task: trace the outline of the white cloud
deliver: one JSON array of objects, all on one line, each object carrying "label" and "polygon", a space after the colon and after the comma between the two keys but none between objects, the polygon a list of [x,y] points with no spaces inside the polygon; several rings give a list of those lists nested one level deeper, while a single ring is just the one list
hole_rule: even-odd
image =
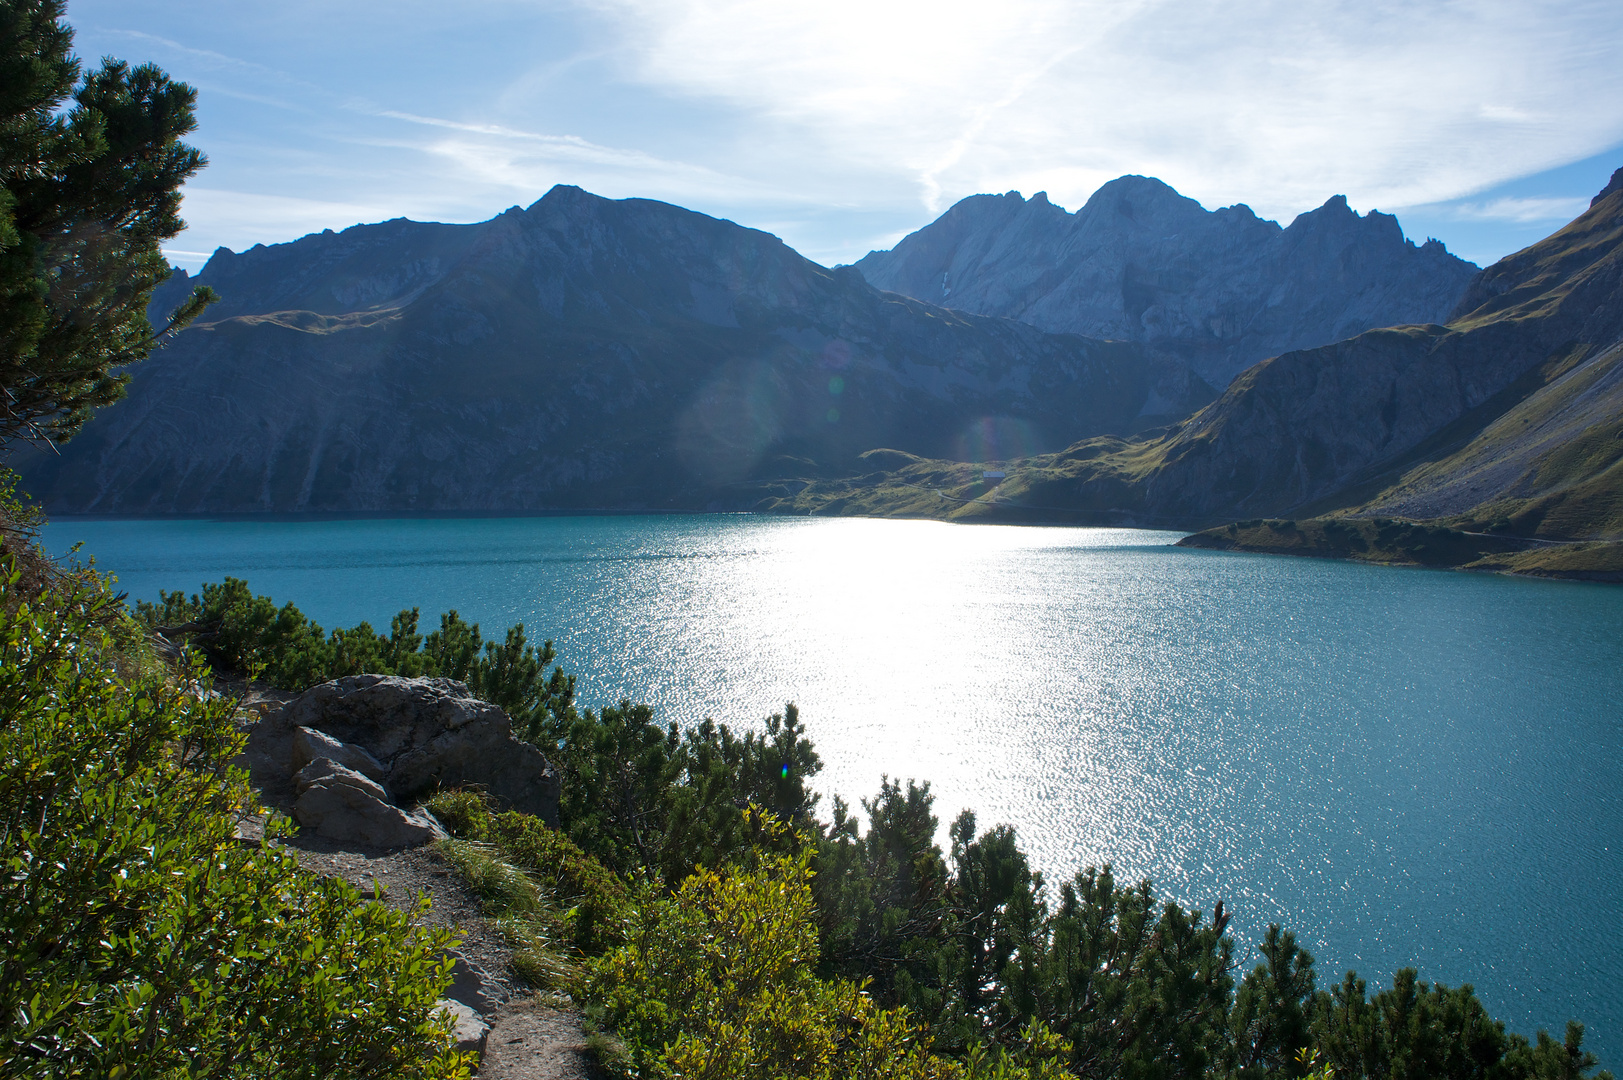
[{"label": "white cloud", "polygon": [[1497,197],[1575,195],[1572,187],[1498,186],[1623,144],[1623,8],[1614,0],[1009,0],[505,0],[473,0],[449,7],[408,0],[225,6],[212,20],[187,20],[183,0],[74,0],[82,52],[152,58],[201,89],[197,141],[213,161],[186,203],[193,231],[174,241],[187,252],[291,239],[305,231],[397,216],[471,222],[570,182],[610,197],[656,197],[780,232],[788,242],[821,261],[849,261],[972,192],[1041,191],[1074,210],[1103,182],[1128,172],[1156,175],[1210,207],[1241,201],[1282,221],[1341,192],[1361,211],[1376,207],[1425,220],[1453,247],[1460,235],[1519,247],[1529,221],[1557,221],[1563,209]]},{"label": "white cloud", "polygon": [[279,243],[328,228],[341,228],[359,221],[377,221],[393,215],[380,206],[206,188],[193,183],[185,188],[182,215],[207,219],[210,233],[228,235],[244,246]]},{"label": "white cloud", "polygon": [[1242,5],[1204,0],[1008,0],[995,6],[969,0],[579,0],[613,21],[629,52],[630,76],[666,91],[724,102],[767,124],[795,130],[810,153],[906,171],[931,209],[975,191],[1048,188],[1056,201],[1077,205],[1103,180],[1125,172],[1153,173],[1210,205],[1242,200],[1277,216],[1296,212],[1339,192],[1361,206],[1389,209],[1448,200],[1588,155],[1623,139],[1623,23],[1613,2],[1497,0],[1419,4],[1389,0],[1258,0]]},{"label": "white cloud", "polygon": [[1452,216],[1467,220],[1509,222],[1523,224],[1570,221],[1589,207],[1589,198],[1529,198],[1503,197],[1480,203],[1460,203],[1449,209]]}]

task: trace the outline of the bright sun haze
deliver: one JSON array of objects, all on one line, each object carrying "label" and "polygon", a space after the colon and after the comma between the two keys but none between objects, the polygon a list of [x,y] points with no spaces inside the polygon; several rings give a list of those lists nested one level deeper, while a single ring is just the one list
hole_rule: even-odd
[{"label": "bright sun haze", "polygon": [[1023,0],[1002,4],[848,0],[814,4],[679,0],[431,5],[394,3],[218,5],[201,19],[179,0],[75,0],[70,11],[81,55],[149,59],[200,88],[198,141],[213,163],[186,191],[190,230],[171,245],[171,259],[194,271],[217,245],[237,249],[390,217],[474,222],[566,182],[609,197],[655,197],[766,230],[823,264],[850,262],[926,223],[957,199],[977,192],[1040,191],[1073,210],[1102,182],[1129,172],[1156,176],[1210,208],[1241,202],[1282,223],[1340,193],[1357,209],[1394,212],[1417,243],[1431,234],[1483,266],[1572,218],[1609,176],[1623,132],[1623,9],[1613,3],[1422,5],[1123,3]]}]

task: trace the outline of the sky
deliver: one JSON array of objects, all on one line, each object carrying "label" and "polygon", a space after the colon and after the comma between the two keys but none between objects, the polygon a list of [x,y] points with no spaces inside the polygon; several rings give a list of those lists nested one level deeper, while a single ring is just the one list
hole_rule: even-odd
[{"label": "sky", "polygon": [[774,233],[808,257],[830,266],[887,247],[969,194],[1018,190],[1075,210],[1105,181],[1130,172],[1157,177],[1209,208],[1241,203],[1283,223],[1341,193],[1356,210],[1395,213],[1412,240],[1434,237],[1483,266],[1548,234],[1582,210],[1623,160],[1623,8],[1616,0],[551,0],[279,0],[68,0],[80,56],[154,63],[198,89],[198,130],[192,138],[211,162],[185,189],[186,231],[167,247],[173,263],[195,271],[218,245],[238,250],[393,217],[470,223],[533,202],[559,182],[607,196],[656,198]]}]

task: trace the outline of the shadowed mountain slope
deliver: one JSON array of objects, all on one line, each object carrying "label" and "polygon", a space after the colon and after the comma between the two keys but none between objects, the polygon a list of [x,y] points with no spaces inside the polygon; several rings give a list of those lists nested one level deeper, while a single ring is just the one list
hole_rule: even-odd
[{"label": "shadowed mountain slope", "polygon": [[1211,405],[1153,438],[1092,438],[1061,452],[1009,464],[1007,482],[989,491],[969,471],[945,462],[910,461],[866,486],[814,485],[783,509],[811,513],[829,506],[872,513],[920,513],[957,518],[1035,517],[1133,521],[1194,526],[1243,518],[1354,514],[1432,519],[1467,529],[1561,539],[1623,539],[1623,169],[1585,213],[1546,240],[1501,261],[1478,276],[1446,324],[1378,329],[1322,348],[1285,353],[1250,367]]},{"label": "shadowed mountain slope", "polygon": [[468,227],[394,221],[213,257],[198,277],[168,287],[211,284],[225,299],[174,343],[135,369],[127,400],[103,412],[60,455],[25,453],[16,462],[31,490],[55,513],[169,513],[452,510],[507,511],[577,507],[696,507],[736,505],[741,481],[841,473],[876,444],[937,456],[996,451],[1001,456],[1057,448],[1094,433],[1127,432],[1186,414],[1212,398],[1212,390],[1178,364],[1149,359],[1139,345],[1049,334],[1015,321],[973,316],[876,291],[854,270],[828,270],[801,257],[773,236],[655,201],[605,199],[560,186],[532,206]]},{"label": "shadowed mountain slope", "polygon": [[1051,204],[1042,192],[1027,201],[1017,193],[972,196],[959,202],[933,223],[905,238],[892,251],[872,252],[856,264],[875,286],[971,312],[1021,319],[1045,330],[1140,342],[1188,364],[1218,388],[1253,363],[1282,352],[1325,345],[1377,327],[1442,321],[1478,268],[1449,254],[1437,240],[1418,247],[1405,239],[1395,217],[1375,212],[1360,216],[1339,195],[1283,228],[1240,205],[1209,212],[1157,179],[1128,175],[1102,186],[1075,215]]}]

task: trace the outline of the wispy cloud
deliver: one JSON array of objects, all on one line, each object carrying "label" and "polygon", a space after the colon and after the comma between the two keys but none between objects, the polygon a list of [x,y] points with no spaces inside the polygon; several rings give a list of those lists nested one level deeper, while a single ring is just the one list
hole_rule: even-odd
[{"label": "wispy cloud", "polygon": [[375,109],[375,115],[416,125],[456,132],[465,137],[440,138],[416,144],[417,149],[450,162],[479,183],[526,193],[538,193],[565,177],[582,184],[597,184],[602,194],[664,197],[723,197],[745,201],[767,198],[783,201],[782,189],[687,162],[660,157],[643,151],[602,145],[574,135],[556,135],[523,130],[492,122],[450,120],[389,109]]},{"label": "wispy cloud", "polygon": [[615,23],[628,45],[633,77],[680,94],[722,100],[746,112],[801,129],[807,145],[854,160],[882,159],[912,174],[925,203],[979,191],[1060,182],[1054,197],[1078,203],[1102,180],[1124,172],[1152,172],[1209,203],[1246,199],[1266,211],[1291,213],[1341,191],[1363,206],[1392,208],[1450,199],[1598,151],[1623,139],[1623,24],[1612,2],[1485,0],[1470,4],[1418,5],[1387,0],[1263,0],[1238,6],[1199,0],[1008,0],[995,7],[969,0],[827,0],[813,5],[774,0],[580,0]]},{"label": "wispy cloud", "polygon": [[1584,198],[1528,198],[1504,197],[1476,203],[1468,202],[1457,204],[1450,208],[1451,215],[1467,220],[1512,222],[1525,224],[1570,221],[1588,208],[1589,200]]},{"label": "wispy cloud", "polygon": [[[158,47],[162,51],[188,58],[194,64],[208,70],[223,71],[296,87],[302,90],[326,94],[326,89],[318,85],[301,79],[283,70],[213,50],[197,48],[169,38],[141,31],[128,29],[110,29],[103,31],[111,36]],[[269,104],[287,104],[281,99],[266,99]]]},{"label": "wispy cloud", "polygon": [[392,216],[384,206],[209,188],[192,184],[185,189],[182,212],[186,216],[206,217],[213,231],[235,237],[246,247],[255,243],[274,244],[332,227],[363,221],[377,221]]},{"label": "wispy cloud", "polygon": [[[376,115],[421,125],[486,136],[501,142],[517,142],[533,148],[532,152],[554,159],[581,162],[597,165],[660,172],[670,171],[694,172],[721,179],[721,174],[685,163],[666,160],[640,151],[602,146],[573,135],[550,135],[520,130],[493,123],[463,122],[423,116],[392,110],[378,110]],[[441,153],[446,146],[466,146],[466,143],[429,143],[429,149]]]}]

